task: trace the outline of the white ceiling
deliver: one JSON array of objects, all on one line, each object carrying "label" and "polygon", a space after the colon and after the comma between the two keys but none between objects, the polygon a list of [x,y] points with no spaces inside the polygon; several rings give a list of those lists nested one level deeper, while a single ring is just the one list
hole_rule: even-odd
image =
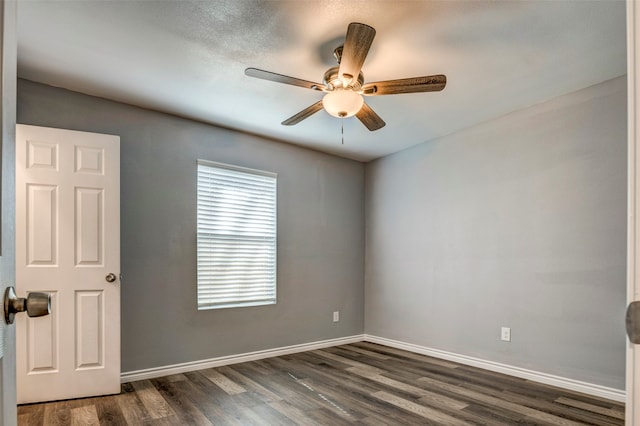
[{"label": "white ceiling", "polygon": [[[41,1],[27,0],[18,2],[18,74],[23,78],[142,106],[363,161],[380,157],[528,106],[626,73],[625,2],[612,0],[598,1],[359,1],[349,0],[289,1],[225,0],[197,1],[95,1]],[[255,67],[320,83],[325,70],[336,64],[331,51],[341,44],[349,22],[363,22],[378,30],[363,69],[365,82],[446,73],[448,86],[441,92],[368,97],[364,100],[387,122],[386,128],[370,133],[355,117],[344,120],[344,146],[340,141],[340,120],[321,111],[295,126],[282,126],[280,122],[322,98],[321,92],[244,76],[245,67]]]}]

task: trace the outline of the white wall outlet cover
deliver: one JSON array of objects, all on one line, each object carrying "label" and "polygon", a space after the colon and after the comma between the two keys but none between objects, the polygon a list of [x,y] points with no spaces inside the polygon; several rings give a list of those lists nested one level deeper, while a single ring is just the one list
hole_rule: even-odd
[{"label": "white wall outlet cover", "polygon": [[504,341],[511,341],[511,329],[508,327],[501,327],[501,340]]}]

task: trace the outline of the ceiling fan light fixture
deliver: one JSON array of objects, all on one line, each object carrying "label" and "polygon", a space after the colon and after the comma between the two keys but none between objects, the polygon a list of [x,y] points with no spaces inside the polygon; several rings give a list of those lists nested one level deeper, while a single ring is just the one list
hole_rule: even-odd
[{"label": "ceiling fan light fixture", "polygon": [[359,94],[350,90],[338,88],[324,95],[322,102],[324,109],[332,116],[340,118],[344,118],[353,116],[360,111],[364,102],[363,97]]},{"label": "ceiling fan light fixture", "polygon": [[443,74],[379,81],[365,84],[362,67],[373,41],[376,31],[371,26],[353,21],[348,26],[344,44],[335,49],[334,56],[339,64],[325,71],[322,84],[255,68],[246,68],[244,73],[248,76],[324,92],[325,96],[313,104],[283,121],[281,125],[294,125],[323,109],[333,116],[340,118],[355,116],[370,131],[380,130],[386,124],[361,97],[424,92],[433,92],[443,90],[448,79]]}]

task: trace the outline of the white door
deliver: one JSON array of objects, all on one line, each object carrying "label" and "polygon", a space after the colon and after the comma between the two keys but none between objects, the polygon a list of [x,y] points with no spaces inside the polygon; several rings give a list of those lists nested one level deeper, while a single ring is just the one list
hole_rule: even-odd
[{"label": "white door", "polygon": [[120,393],[120,308],[119,137],[107,135],[23,125],[18,125],[16,131],[16,292],[20,298],[33,291],[51,293],[51,315],[32,319],[22,315],[16,317],[17,385],[18,403],[25,403]]}]

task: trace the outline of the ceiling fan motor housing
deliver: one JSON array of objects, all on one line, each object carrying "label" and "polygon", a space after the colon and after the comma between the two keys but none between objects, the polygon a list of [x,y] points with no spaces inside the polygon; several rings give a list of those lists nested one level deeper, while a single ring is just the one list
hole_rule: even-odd
[{"label": "ceiling fan motor housing", "polygon": [[364,77],[362,72],[360,72],[357,79],[353,79],[350,81],[344,81],[339,75],[339,67],[332,67],[327,70],[324,75],[323,79],[323,83],[327,86],[329,90],[333,90],[337,88],[352,89],[350,90],[357,91],[361,90],[362,86],[364,82]]}]

